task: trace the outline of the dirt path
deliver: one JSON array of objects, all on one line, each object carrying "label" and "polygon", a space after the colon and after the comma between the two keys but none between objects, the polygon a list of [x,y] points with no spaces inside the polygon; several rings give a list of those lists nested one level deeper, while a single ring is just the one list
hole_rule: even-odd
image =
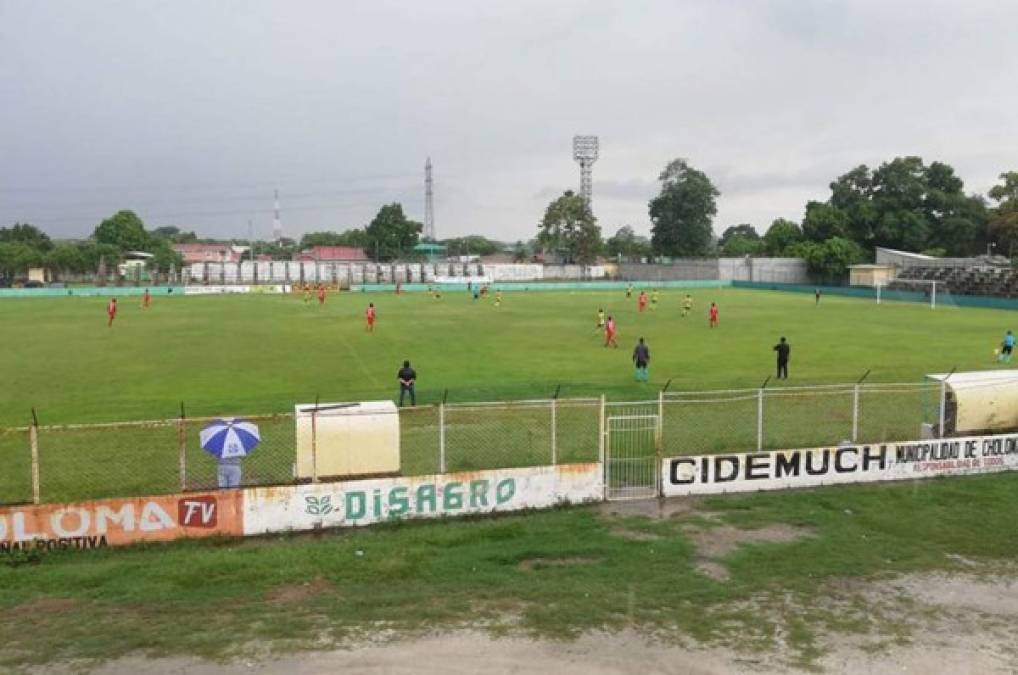
[{"label": "dirt path", "polygon": [[[223,664],[184,658],[163,659],[123,658],[89,670],[81,664],[62,664],[37,671],[49,675],[90,672],[100,675],[132,675],[143,672],[155,675],[236,675],[364,673],[431,675],[552,673],[602,675],[626,673],[700,675],[808,671],[856,675],[949,673],[953,675],[1004,673],[1018,674],[1018,640],[1013,629],[1018,623],[1018,566],[1003,564],[995,569],[957,556],[948,556],[964,572],[914,574],[879,582],[856,579],[837,580],[826,584],[811,606],[858,628],[845,633],[828,632],[819,636],[811,661],[779,634],[771,650],[738,651],[744,640],[733,634],[724,646],[698,647],[675,636],[663,642],[650,640],[634,629],[612,634],[587,634],[571,642],[537,641],[521,637],[496,638],[468,630],[361,645],[348,649],[236,660]],[[723,581],[727,575],[722,558],[743,543],[789,541],[814,536],[810,530],[776,525],[748,531],[720,525],[711,528],[709,537],[695,528],[683,529],[697,548],[704,571]],[[612,506],[611,516],[644,515],[665,520],[690,510],[689,502],[658,502],[653,504]],[[784,619],[803,615],[803,608],[792,604],[747,602],[746,611],[777,614]],[[617,526],[615,533],[628,539],[657,536]],[[520,564],[528,570],[550,562],[535,558]]]},{"label": "dirt path", "polygon": [[[694,649],[647,644],[636,634],[589,635],[571,643],[537,642],[519,638],[493,639],[470,631],[451,634],[356,649],[309,653],[256,662],[236,661],[229,664],[202,663],[188,659],[122,659],[91,671],[99,675],[134,675],[142,672],[153,675],[323,675],[337,673],[382,673],[398,675],[451,675],[482,673],[547,673],[609,675],[627,673],[652,674],[711,675],[796,670],[778,659],[738,655],[723,649]],[[917,644],[880,654],[869,654],[846,647],[839,648],[817,664],[823,672],[854,674],[949,673],[956,675],[1018,672],[1018,662],[986,644],[949,640],[943,645]],[[74,672],[66,669],[46,669],[47,674]]]}]

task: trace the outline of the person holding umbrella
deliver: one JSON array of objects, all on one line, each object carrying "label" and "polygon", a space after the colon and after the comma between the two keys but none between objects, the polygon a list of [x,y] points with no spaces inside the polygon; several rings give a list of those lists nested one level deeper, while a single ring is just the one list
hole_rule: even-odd
[{"label": "person holding umbrella", "polygon": [[236,418],[227,418],[214,421],[201,431],[199,437],[201,447],[218,460],[217,475],[217,484],[220,489],[239,488],[242,482],[241,459],[249,454],[260,441],[260,434],[257,426],[250,422]]}]

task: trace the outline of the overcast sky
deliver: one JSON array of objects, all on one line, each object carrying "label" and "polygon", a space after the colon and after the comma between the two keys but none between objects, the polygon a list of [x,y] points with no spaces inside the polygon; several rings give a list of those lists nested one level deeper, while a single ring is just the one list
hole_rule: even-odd
[{"label": "overcast sky", "polygon": [[474,233],[505,240],[531,238],[549,200],[579,184],[579,171],[571,157],[571,137],[578,133],[600,135],[601,156],[594,169],[594,210],[607,237],[624,223],[648,234],[647,202],[657,191],[657,174],[669,160],[682,156],[707,173],[721,191],[715,230],[746,221],[763,230],[776,217],[800,219],[806,200],[827,198],[829,181],[862,162],[872,165],[908,153],[953,164],[971,192],[985,193],[1001,171],[1018,169],[1018,1],[898,1],[742,0],[582,2],[578,0],[448,1],[106,1],[0,0],[0,225],[31,221],[56,236],[86,236],[100,219],[123,207],[136,210],[148,226],[175,225],[208,236],[246,236],[250,219],[258,237],[270,235],[273,187],[280,188],[285,234],[363,226],[384,202],[401,201],[411,217],[424,220],[423,166],[429,154],[434,162],[436,227],[439,238]]}]

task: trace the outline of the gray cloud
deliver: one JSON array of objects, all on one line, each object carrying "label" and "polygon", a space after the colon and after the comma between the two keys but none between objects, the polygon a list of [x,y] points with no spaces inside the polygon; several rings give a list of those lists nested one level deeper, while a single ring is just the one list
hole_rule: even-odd
[{"label": "gray cloud", "polygon": [[573,133],[599,133],[603,151],[594,171],[595,211],[607,233],[626,223],[647,232],[646,201],[657,191],[656,175],[671,158],[683,156],[708,174],[721,189],[716,230],[741,221],[764,226],[776,217],[798,217],[807,199],[826,199],[828,182],[859,163],[875,164],[903,153],[952,163],[971,190],[984,192],[1018,155],[1018,93],[1008,86],[1018,68],[1011,32],[1018,19],[1016,3],[923,1],[828,3],[794,0],[725,0],[605,2],[523,0],[513,3],[321,1],[273,2],[266,0],[60,3],[0,1],[0,224],[28,220],[62,236],[86,235],[99,219],[119,208],[134,208],[152,225],[175,223],[211,235],[244,236],[249,218],[261,234],[269,233],[273,186],[282,192],[284,224],[289,232],[363,225],[384,202],[401,201],[412,216],[423,215],[423,163],[429,154],[435,163],[436,219],[442,237],[475,232],[506,239],[532,237],[547,201],[579,183],[569,144]]}]

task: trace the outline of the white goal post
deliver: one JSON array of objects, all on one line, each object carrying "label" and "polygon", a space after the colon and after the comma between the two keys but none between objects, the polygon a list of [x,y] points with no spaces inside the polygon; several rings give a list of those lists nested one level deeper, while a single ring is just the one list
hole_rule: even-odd
[{"label": "white goal post", "polygon": [[886,283],[876,285],[876,300],[877,304],[881,304],[883,290],[890,283],[900,286],[911,286],[915,288],[911,289],[899,289],[902,290],[920,290],[927,295],[931,309],[935,309],[937,305],[938,285],[943,285],[942,281],[918,279],[904,279],[898,278]]}]

